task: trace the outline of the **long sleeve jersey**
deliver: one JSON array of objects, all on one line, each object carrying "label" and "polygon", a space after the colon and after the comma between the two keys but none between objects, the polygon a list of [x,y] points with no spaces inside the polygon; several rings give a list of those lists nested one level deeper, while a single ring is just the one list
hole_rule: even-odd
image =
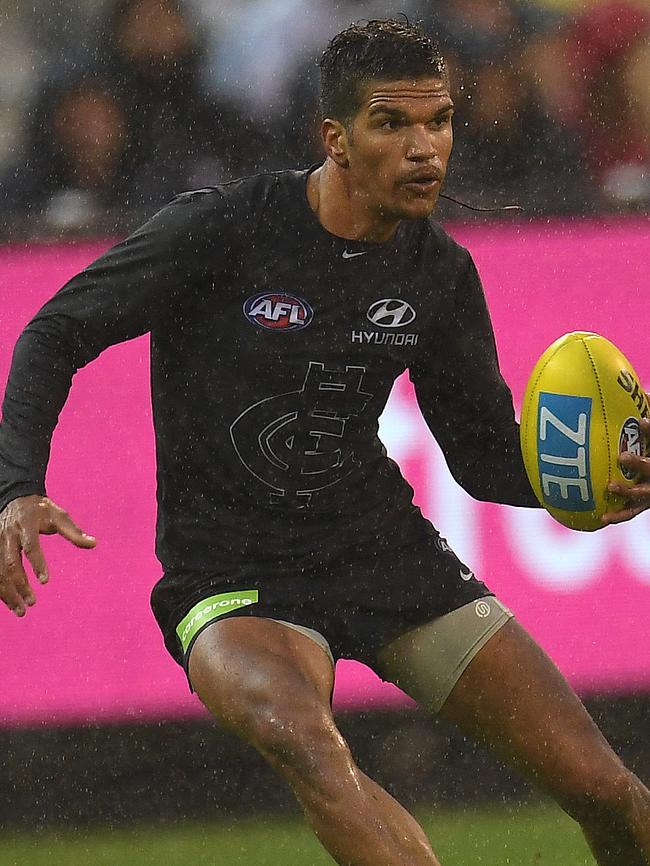
[{"label": "long sleeve jersey", "polygon": [[157,553],[165,569],[205,569],[216,556],[269,554],[281,528],[283,549],[288,553],[327,535],[334,544],[388,532],[398,515],[413,511],[412,491],[378,439],[378,420],[395,379],[408,368],[424,416],[458,482],[475,498],[517,505],[537,505],[522,464],[511,394],[500,373],[492,328],[480,281],[470,255],[431,220],[402,221],[389,242],[378,244],[346,240],[324,230],[305,197],[308,171],[288,171],[254,177],[180,195],[128,238],[68,282],[34,317],[17,342],[7,386],[0,429],[0,509],[19,495],[44,494],[51,437],[76,372],[110,346],[150,332],[152,391],[157,461]]}]

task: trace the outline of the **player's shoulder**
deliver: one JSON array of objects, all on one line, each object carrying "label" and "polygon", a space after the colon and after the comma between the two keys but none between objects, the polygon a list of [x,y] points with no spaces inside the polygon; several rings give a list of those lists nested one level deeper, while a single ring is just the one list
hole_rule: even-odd
[{"label": "player's shoulder", "polygon": [[263,222],[265,217],[283,212],[304,182],[305,170],[285,170],[255,174],[231,180],[208,187],[186,191],[176,196],[167,207],[174,211],[178,219],[187,222],[193,222],[211,232],[219,222],[225,227],[229,223],[236,227],[247,228],[247,235],[255,224]]},{"label": "player's shoulder", "polygon": [[246,210],[258,210],[263,209],[279,197],[295,192],[304,180],[305,170],[283,170],[255,174],[231,180],[209,187],[187,191],[180,194],[173,201],[203,210],[224,210],[232,212]]}]

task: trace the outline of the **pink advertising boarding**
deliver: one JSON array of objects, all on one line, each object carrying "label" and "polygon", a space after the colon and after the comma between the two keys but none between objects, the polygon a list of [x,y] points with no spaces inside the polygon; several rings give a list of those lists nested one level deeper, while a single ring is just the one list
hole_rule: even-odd
[{"label": "pink advertising boarding", "polygon": [[[99,542],[95,551],[79,551],[58,538],[43,538],[52,576],[48,587],[37,587],[38,603],[20,622],[3,607],[0,611],[0,724],[76,723],[190,716],[202,712],[196,699],[189,694],[182,671],[168,657],[149,609],[148,592],[160,573],[154,554],[154,459],[148,384],[147,340],[142,339],[110,349],[78,375],[54,438],[47,490]],[[417,500],[466,562],[515,610],[519,618],[550,653],[573,684],[582,691],[650,689],[650,516],[592,534],[565,531],[543,513],[482,504],[470,500],[450,479],[414,403],[407,379],[399,380],[381,422],[381,436],[415,488]],[[609,337],[631,358],[646,386],[650,381],[647,323],[647,264],[650,253],[650,228],[639,220],[603,222],[583,221],[459,228],[452,233],[473,251],[489,298],[504,373],[519,405],[528,374],[544,348],[567,330],[591,330]],[[63,282],[100,253],[106,244],[0,249],[0,383],[5,383],[13,345],[26,321]],[[335,701],[338,708],[399,704],[404,697],[358,664],[339,663]]]}]

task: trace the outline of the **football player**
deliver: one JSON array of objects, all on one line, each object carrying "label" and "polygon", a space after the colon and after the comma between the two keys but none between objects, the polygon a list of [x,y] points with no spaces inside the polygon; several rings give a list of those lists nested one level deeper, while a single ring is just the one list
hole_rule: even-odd
[{"label": "football player", "polygon": [[[523,468],[511,395],[500,374],[488,311],[471,256],[431,220],[452,150],[453,103],[447,70],[435,44],[416,27],[393,21],[372,21],[335,35],[321,59],[324,162],[309,169],[262,175],[182,195],[71,281],[32,319],[17,344],[4,403],[0,450],[0,598],[19,617],[36,601],[21,554],[42,583],[48,579],[38,534],[58,533],[81,548],[95,545],[46,494],[44,480],[51,436],[75,372],[108,346],[150,331],[158,471],[157,550],[164,572],[151,597],[169,652],[186,670],[191,687],[220,722],[255,747],[289,783],[318,837],[336,862],[350,866],[430,866],[438,861],[414,818],[357,767],[330,710],[335,658],[360,658],[434,714],[439,713],[516,765],[578,820],[600,866],[650,865],[650,792],[624,767],[552,662],[484,583],[464,565],[412,502],[412,492],[377,438],[377,421],[396,377],[408,368],[425,417],[458,481],[476,498],[523,506],[537,505]],[[639,456],[626,458],[644,479],[629,495],[633,512],[650,506],[650,462]]]}]

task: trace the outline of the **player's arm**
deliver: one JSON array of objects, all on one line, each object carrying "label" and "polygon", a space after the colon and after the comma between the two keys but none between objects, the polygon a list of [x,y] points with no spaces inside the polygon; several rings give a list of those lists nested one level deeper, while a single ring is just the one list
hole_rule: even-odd
[{"label": "player's arm", "polygon": [[516,421],[511,393],[500,372],[493,330],[479,277],[469,254],[462,252],[456,283],[455,301],[440,348],[411,367],[410,373],[423,415],[443,451],[452,475],[474,498],[513,505],[539,507],[526,474],[519,444],[519,426]]},{"label": "player's arm", "polygon": [[45,478],[52,434],[70,389],[73,375],[109,346],[149,332],[161,316],[172,315],[179,303],[190,303],[193,290],[202,283],[197,263],[207,261],[198,235],[205,216],[190,197],[179,197],[126,240],[117,245],[66,284],[30,321],[16,344],[2,408],[0,431],[0,599],[20,617],[34,600],[23,561],[23,553],[41,582],[47,581],[47,568],[39,542],[40,533],[57,533],[80,547],[94,547],[94,539],[81,531],[64,511],[46,497]]},{"label": "player's arm", "polygon": [[[618,482],[611,482],[608,487],[610,491],[625,498],[627,502],[626,507],[616,512],[608,513],[603,516],[603,523],[608,524],[619,523],[627,521],[650,508],[650,456],[641,456],[626,452],[620,456],[620,462],[624,467],[637,475],[638,481],[631,487]],[[650,455],[650,419],[641,419],[641,428],[646,441],[646,450]]]}]

